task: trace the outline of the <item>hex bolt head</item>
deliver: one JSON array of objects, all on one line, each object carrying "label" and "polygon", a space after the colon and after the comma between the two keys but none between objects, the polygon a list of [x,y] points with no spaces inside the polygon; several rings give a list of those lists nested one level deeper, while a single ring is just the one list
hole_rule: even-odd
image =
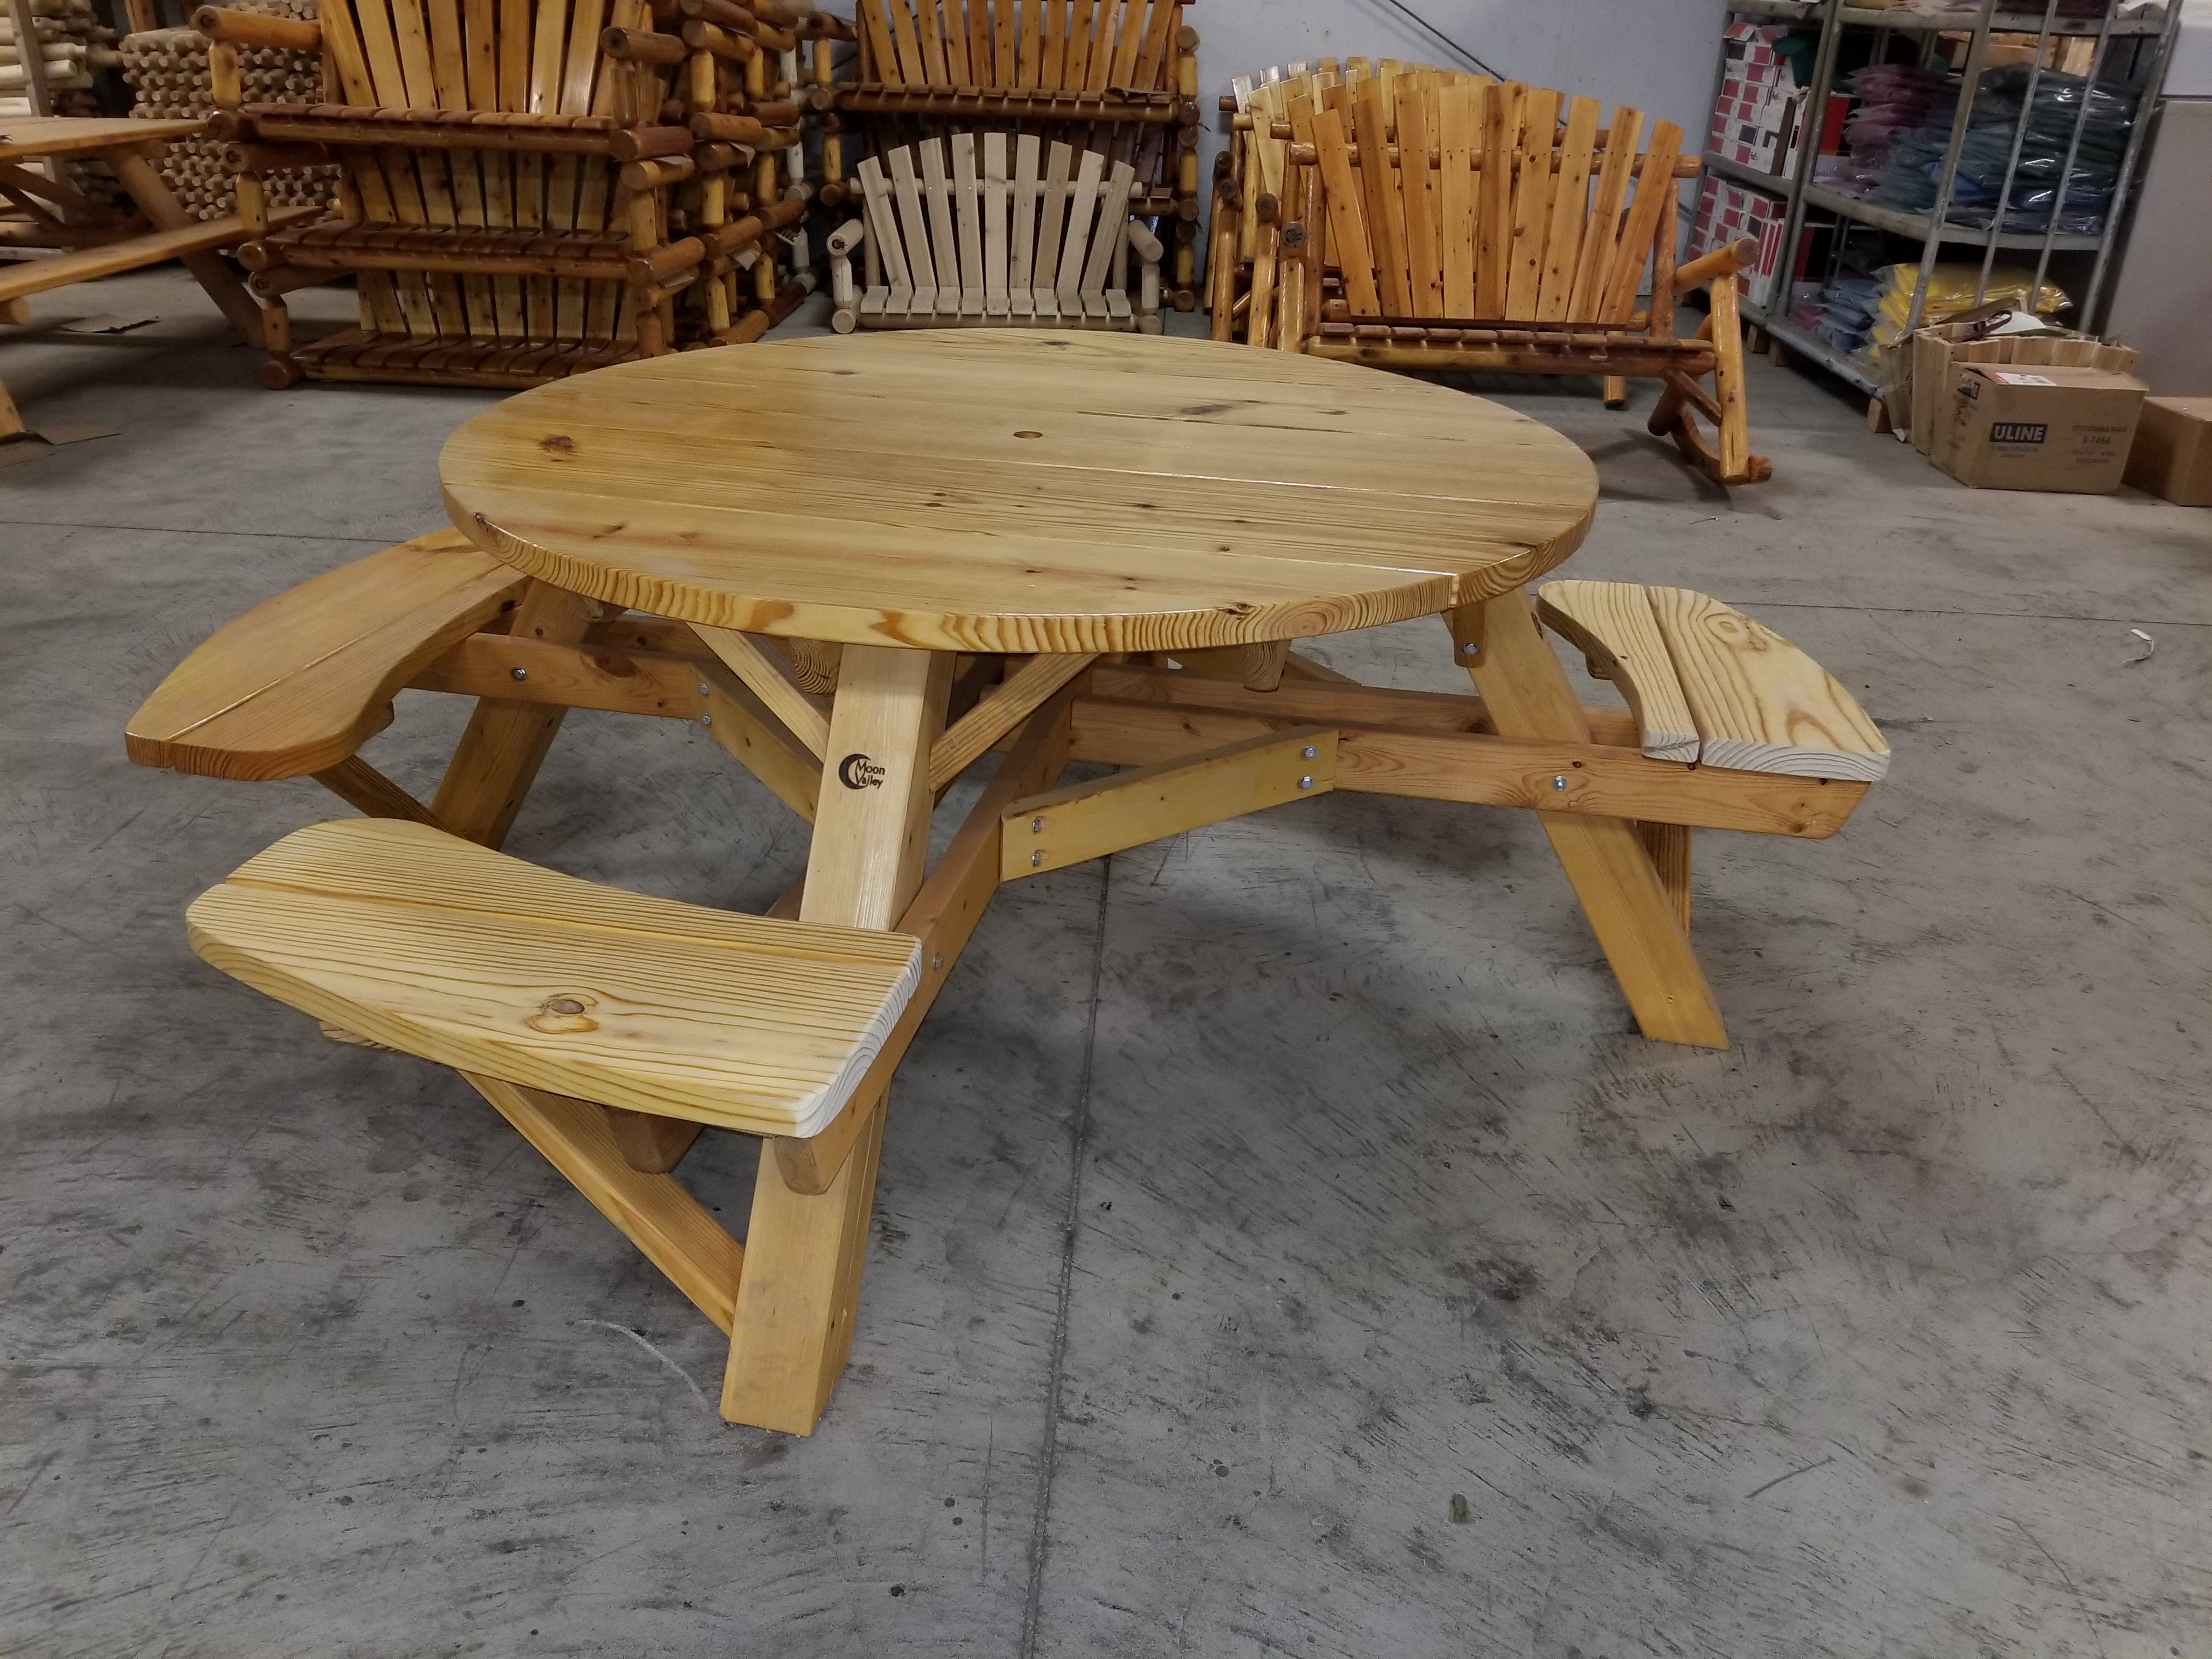
[{"label": "hex bolt head", "polygon": [[944,965],[944,955],[940,952],[933,953],[930,965],[933,971],[941,969]]},{"label": "hex bolt head", "polygon": [[1315,779],[1310,775],[1303,775],[1297,781],[1297,787],[1302,790],[1308,790],[1313,787]]},{"label": "hex bolt head", "polygon": [[1468,642],[1462,645],[1462,654],[1469,657],[1479,655],[1480,647],[1476,642]]},{"label": "hex bolt head", "polygon": [[1310,760],[1317,757],[1318,753],[1317,745],[1305,745],[1302,750],[1302,757]]},{"label": "hex bolt head", "polygon": [[705,684],[699,684],[696,688],[697,694],[703,696],[709,695],[709,686]]},{"label": "hex bolt head", "polygon": [[1553,787],[1558,791],[1565,791],[1568,785],[1568,780],[1565,775],[1554,775],[1553,781]]},{"label": "hex bolt head", "polygon": [[515,666],[510,670],[511,678],[518,682],[526,680],[527,677],[527,670],[521,666]]},{"label": "hex bolt head", "polygon": [[1030,862],[1033,867],[1041,867],[1044,855],[1042,849],[1033,852]]},{"label": "hex bolt head", "polygon": [[1041,816],[1032,818],[1032,834],[1041,834],[1042,830],[1044,821]]},{"label": "hex bolt head", "polygon": [[700,718],[700,723],[704,726],[712,726],[712,714],[702,714]]}]

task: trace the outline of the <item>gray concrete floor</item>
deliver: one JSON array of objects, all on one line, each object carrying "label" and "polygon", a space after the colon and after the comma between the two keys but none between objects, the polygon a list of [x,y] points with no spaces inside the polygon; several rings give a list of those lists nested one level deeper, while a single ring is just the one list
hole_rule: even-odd
[{"label": "gray concrete floor", "polygon": [[[436,448],[489,395],[390,387],[265,392],[195,290],[161,272],[54,294],[0,342],[0,368],[33,422],[122,428],[0,473],[4,1024],[0,1026],[0,1650],[13,1656],[691,1655],[2094,1656],[2212,1655],[2207,1350],[2212,1131],[2204,1115],[2209,518],[2150,501],[1967,493],[1808,380],[1755,366],[1751,404],[1775,482],[1729,495],[1705,487],[1582,385],[1506,392],[1599,459],[1607,499],[1572,574],[1692,585],[1745,605],[1829,664],[1893,736],[1895,772],[1833,842],[1701,836],[1697,934],[1736,1044],[1711,1054],[1638,1039],[1534,824],[1523,816],[1340,794],[1018,885],[998,901],[901,1077],[850,1372],[811,1440],[722,1425],[715,1332],[454,1077],[405,1057],[343,1048],[190,956],[179,918],[191,896],[284,831],[343,811],[309,783],[234,786],[131,768],[119,729],[142,696],[207,631],[290,582],[437,524]],[[509,850],[579,875],[728,907],[763,905],[799,866],[802,826],[686,727],[574,715]],[[1455,684],[1440,629],[1409,625],[1322,644],[1337,665],[1407,687]],[[457,712],[414,693],[370,756],[410,783],[433,779]],[[683,1177],[736,1223],[750,1190],[750,1144],[710,1134]],[[116,338],[53,331],[96,311],[165,319]]]}]

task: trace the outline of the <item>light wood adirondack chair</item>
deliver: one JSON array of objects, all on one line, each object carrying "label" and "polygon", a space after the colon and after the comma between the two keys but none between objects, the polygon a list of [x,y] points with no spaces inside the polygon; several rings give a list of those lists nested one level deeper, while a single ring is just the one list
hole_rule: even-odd
[{"label": "light wood adirondack chair", "polygon": [[[1749,451],[1735,271],[1756,252],[1746,240],[1676,269],[1678,180],[1698,175],[1698,161],[1680,154],[1681,130],[1622,106],[1604,127],[1597,101],[1511,82],[1426,82],[1419,76],[1397,82],[1395,103],[1384,102],[1377,82],[1326,90],[1322,105],[1296,99],[1276,135],[1287,139],[1300,216],[1284,233],[1280,280],[1265,291],[1256,272],[1249,304],[1250,339],[1255,343],[1389,368],[1592,375],[1606,379],[1609,403],[1625,396],[1625,377],[1655,378],[1664,384],[1650,430],[1674,438],[1693,465],[1720,483],[1756,483],[1771,476],[1771,463]],[[1696,284],[1710,285],[1711,316],[1692,336],[1676,335],[1675,296]],[[1328,280],[1324,245],[1333,246],[1340,276]],[[1717,429],[1710,441],[1695,420],[1702,414]]]},{"label": "light wood adirondack chair", "polygon": [[[347,270],[359,274],[359,327],[295,349],[281,301],[272,308],[265,381],[280,387],[309,377],[520,386],[672,348],[681,339],[751,338],[769,319],[734,319],[738,267],[757,263],[806,206],[775,186],[753,210],[730,179],[743,144],[771,159],[799,142],[798,106],[765,100],[767,54],[798,46],[787,30],[722,0],[685,0],[668,10],[687,35],[659,27],[646,0],[326,0],[319,23],[299,23],[208,6],[193,21],[210,40],[218,137],[234,142],[241,219],[261,233],[239,250],[264,297]],[[241,106],[223,82],[240,46],[320,51],[325,102]],[[304,228],[269,229],[260,172],[312,159],[343,166],[338,214]],[[782,0],[755,0],[761,17],[797,21]],[[742,60],[749,97],[723,63]]]},{"label": "light wood adirondack chair", "polygon": [[1197,32],[1184,22],[1183,0],[1130,0],[1125,4],[1075,0],[858,0],[860,65],[854,82],[839,90],[837,107],[865,118],[878,150],[982,123],[1101,151],[1109,163],[1128,162],[1135,171],[1128,211],[1144,219],[1161,219],[1160,234],[1174,245],[1170,296],[1179,310],[1197,305],[1197,227],[1199,213]]},{"label": "light wood adirondack chair", "polygon": [[[949,177],[941,141],[932,137],[862,161],[860,171],[867,219],[851,222],[830,238],[834,329],[983,326],[1088,327],[1159,332],[1161,242],[1127,210],[1135,177],[1133,167],[1054,141],[1040,173],[1041,140],[1034,134],[952,135]],[[1127,268],[1132,250],[1142,262],[1136,303],[1130,301]],[[865,292],[854,280],[850,260],[856,246],[866,252]]]}]

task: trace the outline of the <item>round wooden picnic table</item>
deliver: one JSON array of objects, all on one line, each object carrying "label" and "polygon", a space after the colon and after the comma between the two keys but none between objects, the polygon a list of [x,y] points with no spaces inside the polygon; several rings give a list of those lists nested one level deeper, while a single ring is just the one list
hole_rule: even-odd
[{"label": "round wooden picnic table", "polygon": [[1430,383],[1313,358],[1206,341],[1088,332],[945,330],[802,340],[653,358],[537,387],[471,419],[447,443],[440,465],[454,525],[507,562],[586,596],[684,621],[807,639],[975,652],[1097,652],[1207,647],[1311,636],[1434,614],[1508,592],[1559,564],[1581,543],[1597,499],[1595,467],[1571,441],[1502,406]]},{"label": "round wooden picnic table", "polygon": [[[447,441],[440,468],[452,522],[487,551],[534,577],[506,636],[524,651],[580,645],[600,602],[683,623],[716,659],[690,674],[716,738],[814,821],[798,918],[922,939],[923,983],[905,1018],[919,1018],[999,881],[1332,787],[1341,722],[1358,724],[1357,687],[1310,683],[1279,696],[1304,711],[1224,743],[1146,725],[1109,696],[1079,726],[1084,676],[1103,653],[1168,653],[1188,668],[1226,647],[1247,690],[1277,691],[1290,640],[1442,614],[1494,733],[1552,741],[1516,763],[1559,790],[1602,752],[1522,590],[1579,546],[1595,508],[1595,469],[1569,440],[1492,402],[1370,368],[1220,343],[1092,333],[973,330],[821,338],[653,358],[537,387],[472,418]],[[779,1138],[759,1164],[734,1311],[722,1409],[735,1420],[806,1431],[826,1401],[848,1348],[887,1090],[872,1083],[808,1139]],[[1684,1041],[1719,1042],[1717,1014],[1653,865],[1626,818],[1547,811],[1547,826],[1648,1031]],[[465,822],[510,813],[552,730],[541,705],[488,696],[441,790],[437,811]],[[960,833],[922,881],[937,793],[995,744],[1006,753]],[[1121,787],[1052,785],[1088,743],[1139,747],[1092,757],[1142,767],[1162,741],[1172,753]],[[1395,793],[1486,799],[1436,772],[1416,733],[1382,764]],[[965,713],[952,688],[958,653],[1027,655]],[[816,694],[834,662],[835,702]]]}]

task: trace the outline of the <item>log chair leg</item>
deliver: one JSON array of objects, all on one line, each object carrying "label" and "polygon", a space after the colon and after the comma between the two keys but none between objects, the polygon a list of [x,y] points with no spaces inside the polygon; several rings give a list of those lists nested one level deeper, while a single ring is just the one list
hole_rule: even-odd
[{"label": "log chair leg", "polygon": [[[481,698],[442,778],[430,810],[454,834],[495,849],[501,845],[568,711],[564,706]],[[533,582],[517,609],[510,631],[516,637],[534,637],[561,644],[580,643],[597,611],[592,601],[542,581]]]},{"label": "log chair leg", "polygon": [[[819,1194],[801,1194],[787,1184],[772,1141],[763,1144],[721,1405],[725,1419],[799,1435],[810,1434],[836,1385],[849,1352],[884,1114],[874,1109],[835,1180]],[[920,886],[933,798],[929,781],[929,750],[943,724],[953,666],[952,654],[848,644],[843,653],[830,729],[831,752],[865,755],[883,771],[880,781],[823,789],[800,912],[802,920],[881,929],[892,927]]]},{"label": "log chair leg", "polygon": [[[1729,1046],[1719,1010],[1665,885],[1634,825],[1626,819],[1547,811],[1538,814],[1644,1034],[1652,1039],[1723,1049]],[[1501,735],[1590,741],[1587,716],[1537,621],[1526,591],[1518,589],[1497,599],[1444,613],[1463,665],[1467,666]]]},{"label": "log chair leg", "polygon": [[1611,410],[1626,407],[1629,395],[1626,376],[1602,376],[1601,395],[1604,406]]},{"label": "log chair leg", "polygon": [[1714,388],[1723,414],[1719,423],[1718,447],[1722,483],[1735,484],[1764,481],[1771,475],[1771,461],[1750,453],[1742,337],[1736,281],[1731,275],[1711,283],[1709,325],[1715,353]]},{"label": "log chair leg", "polygon": [[28,429],[3,385],[0,385],[0,443],[28,436]]},{"label": "log chair leg", "polygon": [[[209,250],[179,256],[190,273],[250,345],[265,346],[261,306],[221,256]],[[192,222],[141,148],[108,149],[100,154],[155,229],[179,229]]]}]

